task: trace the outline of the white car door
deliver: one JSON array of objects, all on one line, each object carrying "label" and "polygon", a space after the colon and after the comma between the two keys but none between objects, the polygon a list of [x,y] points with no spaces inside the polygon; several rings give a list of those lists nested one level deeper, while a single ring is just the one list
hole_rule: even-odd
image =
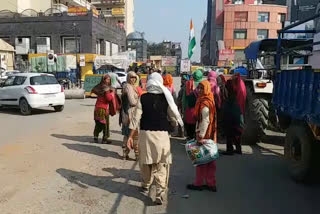
[{"label": "white car door", "polygon": [[0,89],[0,104],[3,105],[10,105],[10,104],[12,101],[12,99],[9,94],[10,87],[13,87],[13,84],[15,77],[13,76],[7,78],[4,84]]},{"label": "white car door", "polygon": [[13,85],[8,88],[7,91],[9,98],[10,98],[9,105],[19,105],[19,101],[23,94],[24,90],[25,90],[23,85],[25,81],[28,78],[25,76],[15,76],[13,83]]}]

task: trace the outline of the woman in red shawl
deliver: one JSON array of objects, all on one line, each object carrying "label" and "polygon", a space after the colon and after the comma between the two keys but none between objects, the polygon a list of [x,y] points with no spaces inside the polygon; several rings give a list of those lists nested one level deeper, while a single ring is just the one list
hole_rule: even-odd
[{"label": "woman in red shawl", "polygon": [[103,132],[103,138],[101,143],[104,144],[109,144],[112,142],[107,139],[110,137],[109,118],[109,105],[112,101],[114,97],[114,90],[111,86],[111,80],[110,76],[106,74],[102,78],[100,83],[93,88],[91,92],[97,95],[97,99],[95,107],[94,116],[95,123],[94,136],[94,142],[98,144],[98,139],[100,132],[104,131]]},{"label": "woman in red shawl", "polygon": [[219,109],[221,106],[221,100],[220,89],[217,82],[217,75],[215,71],[211,71],[210,73],[209,71],[208,78],[209,83],[210,81],[211,89],[212,93],[213,93],[216,106]]},{"label": "woman in red shawl", "polygon": [[[244,128],[244,116],[245,110],[246,94],[246,90],[245,85],[238,73],[233,76],[233,79],[227,82],[226,87],[228,91],[228,98],[224,106],[224,114],[223,118],[224,128],[224,133],[226,134],[227,142],[227,150],[222,154],[228,155],[232,155],[235,153],[242,154],[241,142],[241,138]],[[234,144],[237,150],[234,150],[233,146]]]},{"label": "woman in red shawl", "polygon": [[[198,87],[199,91],[199,96],[197,100],[194,115],[197,118],[196,133],[198,143],[202,143],[204,139],[212,139],[215,143],[217,142],[216,131],[216,111],[214,99],[209,81],[205,80],[200,83]],[[215,192],[217,191],[216,186],[216,175],[215,177],[216,169],[216,160],[209,163],[202,165],[196,167],[196,177],[194,183],[187,185],[188,189],[201,191],[204,187],[203,184],[206,180],[206,188],[211,191]]]}]

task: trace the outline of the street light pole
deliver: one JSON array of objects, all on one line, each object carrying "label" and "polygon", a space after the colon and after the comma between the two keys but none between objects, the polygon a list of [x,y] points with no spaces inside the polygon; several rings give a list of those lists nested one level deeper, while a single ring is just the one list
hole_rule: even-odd
[{"label": "street light pole", "polygon": [[[79,71],[79,74],[80,74],[80,70],[77,69],[79,69],[78,62],[78,48],[76,30],[77,25],[74,21],[73,24],[74,34],[75,48],[76,64],[76,69],[78,73]],[[77,80],[78,84],[80,87],[81,89],[81,81],[80,79],[82,78],[78,78],[82,75],[78,75],[77,76]]]}]

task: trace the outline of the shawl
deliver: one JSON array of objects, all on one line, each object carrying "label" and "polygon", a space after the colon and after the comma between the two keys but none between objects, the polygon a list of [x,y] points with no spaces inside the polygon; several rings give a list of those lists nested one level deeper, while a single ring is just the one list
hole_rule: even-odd
[{"label": "shawl", "polygon": [[158,73],[152,73],[149,77],[149,79],[147,83],[147,92],[153,94],[164,94],[168,103],[169,107],[174,114],[180,126],[182,126],[184,125],[180,114],[177,106],[174,101],[174,99],[172,95],[168,89],[163,85],[163,80],[162,76]]},{"label": "shawl", "polygon": [[214,96],[215,100],[215,102],[218,108],[220,108],[221,104],[221,100],[220,89],[217,82],[217,75],[215,71],[210,71],[208,77],[208,81],[209,81],[211,86],[211,90]]},{"label": "shawl", "polygon": [[92,93],[96,94],[96,95],[101,97],[104,96],[105,92],[109,91],[111,89],[111,85],[112,84],[108,85],[105,83],[105,79],[109,78],[111,79],[110,75],[106,74],[101,78],[101,82],[92,89]]},{"label": "shawl", "polygon": [[201,121],[202,119],[201,117],[202,109],[205,107],[209,108],[210,116],[210,121],[206,134],[205,138],[213,139],[215,130],[215,122],[214,124],[215,116],[215,104],[213,95],[211,91],[211,86],[209,82],[210,81],[204,80],[206,81],[203,81],[199,84],[203,86],[204,90],[203,94],[199,95],[196,105],[194,113],[194,115],[198,121]]}]

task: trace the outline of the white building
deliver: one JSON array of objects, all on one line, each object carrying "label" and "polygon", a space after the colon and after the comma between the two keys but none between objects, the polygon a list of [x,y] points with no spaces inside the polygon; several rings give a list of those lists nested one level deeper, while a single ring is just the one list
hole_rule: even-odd
[{"label": "white building", "polygon": [[91,0],[91,4],[95,6],[98,11],[106,17],[107,17],[113,20],[122,28],[126,30],[127,35],[133,32],[134,32],[134,0]]},{"label": "white building", "polygon": [[44,12],[50,8],[56,8],[63,12],[68,10],[68,7],[75,6],[85,7],[90,10],[91,6],[91,5],[89,1],[85,0],[1,0],[0,9],[1,10],[9,10],[13,12],[21,13],[26,10],[29,9],[35,10],[37,12]]}]

